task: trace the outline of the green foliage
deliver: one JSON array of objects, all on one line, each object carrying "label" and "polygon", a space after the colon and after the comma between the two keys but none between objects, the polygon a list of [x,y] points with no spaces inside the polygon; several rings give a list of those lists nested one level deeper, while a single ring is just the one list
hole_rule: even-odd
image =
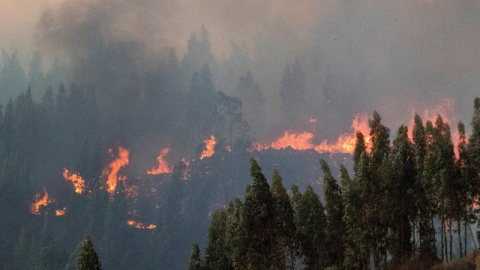
[{"label": "green foliage", "polygon": [[283,186],[282,179],[278,171],[276,169],[273,176],[272,193],[274,201],[274,234],[279,238],[273,252],[274,256],[274,269],[293,269],[295,264],[295,251],[296,253],[295,233],[296,229],[294,221],[294,213],[290,202],[290,198],[287,193],[286,189]]},{"label": "green foliage", "polygon": [[191,255],[190,259],[187,270],[204,270],[204,264],[201,258],[200,251],[198,244],[194,244],[192,247]]},{"label": "green foliage", "polygon": [[98,256],[93,247],[90,237],[87,234],[83,240],[81,249],[77,259],[77,270],[101,270],[102,268]]},{"label": "green foliage", "polygon": [[248,186],[245,198],[246,226],[248,241],[247,257],[246,261],[248,269],[271,269],[273,262],[273,248],[277,243],[274,228],[274,208],[273,197],[270,191],[269,185],[259,166],[255,160],[251,159],[251,167],[250,172],[253,182],[252,186]]},{"label": "green foliage", "polygon": [[215,270],[218,269],[218,270],[223,269],[228,270],[233,268],[230,262],[229,257],[227,252],[226,235],[227,212],[224,210],[217,210],[213,215],[212,221],[208,233],[208,240],[206,250],[205,264],[207,269]]},{"label": "green foliage", "polygon": [[[325,160],[320,160],[320,164],[324,175],[323,180],[323,184],[327,222],[326,226],[327,236],[326,246],[329,247],[329,252],[328,256],[330,261],[339,268],[342,268],[343,262],[343,257],[345,250],[345,241],[344,237],[346,232],[345,225],[343,219],[344,211],[344,207],[342,199],[342,192],[337,182],[333,177]],[[343,166],[342,173],[345,169]]]},{"label": "green foliage", "polygon": [[296,225],[299,244],[299,248],[305,269],[322,269],[328,265],[328,256],[326,242],[326,217],[324,212],[324,208],[317,195],[309,185],[295,209],[295,223]]}]

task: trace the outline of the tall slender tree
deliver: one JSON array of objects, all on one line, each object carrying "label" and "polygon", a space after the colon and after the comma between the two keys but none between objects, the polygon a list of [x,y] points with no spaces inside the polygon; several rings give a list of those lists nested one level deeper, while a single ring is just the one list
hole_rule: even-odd
[{"label": "tall slender tree", "polygon": [[320,164],[324,175],[323,178],[323,186],[325,202],[326,217],[327,245],[329,248],[329,255],[330,263],[339,269],[343,269],[343,264],[345,248],[345,225],[343,221],[344,210],[341,190],[337,182],[332,175],[329,167],[325,160],[321,159]]},{"label": "tall slender tree", "polygon": [[274,248],[277,243],[274,228],[274,210],[273,197],[270,191],[270,187],[257,162],[253,159],[250,159],[251,167],[250,172],[253,183],[251,186],[247,186],[247,191],[245,199],[246,225],[248,239],[247,262],[247,269],[270,269],[273,264],[273,252]]},{"label": "tall slender tree", "polygon": [[295,265],[295,232],[296,230],[294,220],[294,213],[290,202],[290,198],[287,193],[286,189],[283,186],[282,179],[278,171],[275,169],[273,176],[273,181],[271,190],[274,201],[274,234],[278,237],[278,241],[274,249],[274,269],[294,269]]}]

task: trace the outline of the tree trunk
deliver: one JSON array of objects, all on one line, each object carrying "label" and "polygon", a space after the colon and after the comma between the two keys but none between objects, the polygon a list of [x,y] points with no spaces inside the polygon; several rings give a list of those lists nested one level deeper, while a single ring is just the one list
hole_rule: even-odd
[{"label": "tree trunk", "polygon": [[449,242],[450,248],[450,252],[449,250],[450,254],[449,252],[450,261],[453,261],[453,233],[452,235],[453,223],[451,218],[449,221],[449,238],[450,244]]},{"label": "tree trunk", "polygon": [[459,217],[457,220],[457,230],[459,245],[460,258],[464,257],[463,256],[462,244],[461,227],[461,222]]},{"label": "tree trunk", "polygon": [[441,220],[441,259],[443,263],[445,261],[444,252],[444,222],[443,215],[442,213]]}]

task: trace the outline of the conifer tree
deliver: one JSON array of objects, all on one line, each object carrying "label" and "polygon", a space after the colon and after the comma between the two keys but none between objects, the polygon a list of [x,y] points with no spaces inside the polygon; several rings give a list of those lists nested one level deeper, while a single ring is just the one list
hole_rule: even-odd
[{"label": "conifer tree", "polygon": [[324,208],[317,195],[313,190],[311,186],[307,186],[306,190],[295,209],[295,222],[297,230],[300,253],[302,258],[304,269],[311,270],[318,270],[323,269],[328,266],[328,256],[326,242],[326,217],[324,212]]},{"label": "conifer tree", "polygon": [[273,176],[273,181],[271,190],[274,201],[274,222],[275,234],[278,238],[277,244],[274,248],[274,269],[294,269],[295,263],[295,232],[294,215],[288,194],[282,183],[282,179],[278,171],[275,169]]},{"label": "conifer tree", "polygon": [[327,222],[327,246],[329,250],[329,255],[330,263],[340,269],[342,269],[343,261],[343,255],[345,251],[345,242],[344,238],[345,234],[345,226],[343,221],[344,209],[342,199],[342,193],[337,182],[333,177],[326,161],[322,159],[320,163],[324,175],[323,178],[323,184]]},{"label": "conifer tree", "polygon": [[232,268],[227,252],[226,245],[226,232],[227,212],[224,210],[218,210],[213,214],[212,221],[210,227],[208,231],[208,241],[206,249],[205,266],[206,264],[207,269],[213,270],[220,269],[228,270]]},{"label": "conifer tree", "polygon": [[368,187],[366,189],[367,193],[363,194],[366,204],[367,211],[365,216],[370,229],[370,243],[373,254],[374,264],[375,269],[379,268],[381,262],[385,262],[387,258],[386,250],[387,248],[387,239],[388,223],[387,219],[388,211],[384,206],[384,202],[388,199],[384,196],[385,192],[385,183],[387,178],[386,161],[388,154],[390,150],[389,129],[381,123],[381,116],[374,110],[373,119],[369,120],[371,146],[370,157],[367,166],[367,175],[362,179],[369,180],[363,183]]},{"label": "conifer tree", "polygon": [[87,234],[83,240],[81,249],[77,259],[77,270],[101,270],[102,268],[98,256],[93,247],[90,237]]},{"label": "conifer tree", "polygon": [[421,258],[436,258],[435,245],[435,238],[432,221],[430,202],[428,199],[425,188],[429,186],[424,186],[426,174],[424,174],[424,170],[427,147],[427,134],[421,118],[417,113],[414,118],[414,123],[412,135],[413,139],[413,146],[415,169],[415,179],[414,190],[415,204],[418,211],[417,213],[419,242],[419,247],[418,256]]},{"label": "conifer tree", "polygon": [[192,246],[192,248],[190,260],[188,266],[188,270],[204,270],[204,265],[200,255],[200,250],[197,243]]},{"label": "conifer tree", "polygon": [[386,197],[387,209],[389,213],[390,243],[388,247],[394,263],[401,263],[410,258],[411,253],[413,249],[411,241],[412,231],[411,227],[415,213],[413,195],[412,197],[415,178],[415,170],[413,160],[413,151],[411,143],[408,137],[408,131],[407,127],[402,125],[398,130],[398,134],[393,143],[389,156],[389,175],[386,190]]},{"label": "conifer tree", "polygon": [[277,244],[274,229],[274,210],[273,199],[269,185],[265,177],[262,173],[260,167],[254,159],[250,159],[251,167],[250,172],[253,183],[251,186],[247,186],[247,191],[245,199],[246,225],[248,239],[247,262],[247,269],[271,269],[273,262],[273,247]]},{"label": "conifer tree", "polygon": [[245,269],[245,263],[248,246],[248,239],[246,227],[246,217],[244,204],[238,199],[236,199],[230,203],[227,212],[226,237],[226,247],[227,245],[229,259],[232,265],[235,270]]}]

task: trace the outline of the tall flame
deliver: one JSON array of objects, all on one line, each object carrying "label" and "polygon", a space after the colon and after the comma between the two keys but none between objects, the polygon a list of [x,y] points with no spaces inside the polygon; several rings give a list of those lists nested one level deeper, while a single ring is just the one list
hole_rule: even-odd
[{"label": "tall flame", "polygon": [[163,148],[161,151],[160,155],[157,157],[158,163],[158,167],[156,168],[152,168],[149,172],[148,170],[147,174],[154,175],[162,174],[166,173],[170,173],[172,172],[172,168],[170,167],[165,159],[166,155],[169,153],[170,149],[168,148]]},{"label": "tall flame", "polygon": [[202,153],[200,159],[202,159],[206,157],[210,157],[214,155],[215,153],[216,140],[214,136],[212,134],[210,138],[210,139],[205,140],[204,143],[206,144],[205,148]]},{"label": "tall flame", "polygon": [[40,205],[44,207],[48,205],[53,202],[55,201],[51,199],[48,194],[45,187],[43,189],[44,193],[43,197],[40,192],[36,194],[34,202],[30,205],[30,212],[35,215],[41,215],[40,209]]},{"label": "tall flame", "polygon": [[[121,147],[118,147],[118,158],[111,162],[108,167],[103,170],[102,176],[107,176],[107,190],[110,195],[112,195],[115,191],[117,185],[117,181],[121,179],[118,174],[121,168],[122,168],[129,164],[129,150],[125,148]],[[112,149],[109,149],[110,154],[112,151]]]},{"label": "tall flame", "polygon": [[70,181],[71,181],[75,188],[75,192],[79,194],[82,194],[85,188],[85,180],[77,173],[69,174],[69,170],[66,168],[64,168],[63,177],[65,180]]},{"label": "tall flame", "polygon": [[283,136],[269,144],[263,144],[256,142],[254,142],[249,150],[263,151],[272,148],[278,150],[290,147],[295,150],[313,150],[320,153],[328,152],[333,153],[353,153],[356,141],[355,133],[358,131],[363,132],[367,146],[370,144],[370,139],[368,121],[368,117],[365,115],[356,115],[352,123],[353,134],[344,134],[339,136],[336,143],[332,144],[325,140],[320,143],[321,144],[316,145],[312,142],[314,134],[309,132],[297,133],[290,133],[285,131]]},{"label": "tall flame", "polygon": [[154,224],[150,224],[148,225],[141,222],[137,222],[133,220],[128,220],[127,223],[128,226],[133,227],[137,229],[155,229],[157,226]]}]

